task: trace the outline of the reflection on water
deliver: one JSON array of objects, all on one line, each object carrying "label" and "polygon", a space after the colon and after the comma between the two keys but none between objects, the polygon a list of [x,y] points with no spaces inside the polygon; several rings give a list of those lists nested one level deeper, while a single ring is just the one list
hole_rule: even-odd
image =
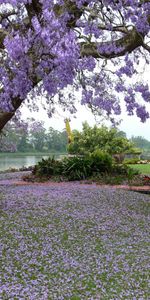
[{"label": "reflection on water", "polygon": [[[45,156],[40,155],[32,156],[31,155],[19,156],[20,155],[14,157],[14,156],[10,154],[2,157],[0,157],[0,171],[9,170],[7,169],[13,168],[20,169],[18,168],[25,167],[34,166],[35,164],[43,158],[47,158],[49,156],[43,155]],[[60,156],[58,155],[54,157],[57,158]]]}]

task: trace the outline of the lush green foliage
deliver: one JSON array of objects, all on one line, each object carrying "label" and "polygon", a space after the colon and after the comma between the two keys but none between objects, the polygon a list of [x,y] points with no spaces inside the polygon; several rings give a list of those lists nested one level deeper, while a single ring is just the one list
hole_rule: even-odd
[{"label": "lush green foliage", "polygon": [[127,165],[121,164],[122,165],[118,164],[113,164],[111,171],[111,174],[116,175],[123,175],[127,176],[129,167]]},{"label": "lush green foliage", "polygon": [[37,174],[36,175],[49,177],[53,175],[53,176],[60,175],[62,173],[63,167],[62,161],[55,160],[53,156],[53,158],[49,157],[48,159],[42,159],[42,161],[38,162],[38,164],[34,167],[33,174]]},{"label": "lush green foliage", "polygon": [[106,172],[110,172],[110,171],[112,167],[112,157],[106,152],[101,151],[101,150],[98,149],[96,150],[95,151],[91,153],[90,157],[91,161],[91,164],[92,172],[99,173]]},{"label": "lush green foliage", "polygon": [[94,126],[93,128],[89,126],[87,122],[86,122],[84,123],[83,124],[83,128],[82,132],[77,131],[77,130],[73,131],[74,139],[72,143],[68,146],[68,152],[72,154],[87,154],[87,153],[95,151],[96,149],[100,149],[107,152],[112,155],[112,154],[117,153],[124,153],[127,151],[132,150],[133,146],[133,144],[125,137],[124,133],[120,132],[115,128],[110,129],[104,126],[100,127]]},{"label": "lush green foliage", "polygon": [[92,153],[92,154],[88,156],[88,155],[81,157],[77,157],[77,156],[65,158],[61,161],[58,161],[53,158],[44,159],[35,166],[33,173],[40,176],[44,176],[61,175],[69,180],[79,180],[88,178],[93,175],[96,174],[110,171],[112,166],[112,159],[110,155],[97,150]]},{"label": "lush green foliage", "polygon": [[92,161],[91,161],[90,157],[78,157],[74,156],[76,157],[65,158],[63,162],[63,174],[67,179],[71,181],[74,180],[80,180],[88,178],[92,173],[92,170],[91,165]]},{"label": "lush green foliage", "polygon": [[54,157],[52,158],[44,159],[35,166],[33,173],[40,176],[55,176],[59,175],[64,177],[68,179],[69,180],[80,180],[88,178],[91,176],[99,173],[110,172],[112,165],[112,159],[110,155],[99,150],[95,150],[91,155],[68,157],[67,157],[60,161],[54,159]]},{"label": "lush green foliage", "polygon": [[[136,169],[130,165],[124,164],[114,164],[111,156],[107,153],[105,153],[99,150],[95,150],[94,152],[89,155],[81,156],[66,157],[60,161],[56,160],[53,158],[44,159],[36,165],[33,171],[33,175],[25,177],[25,180],[38,181],[44,181],[51,178],[54,181],[66,181],[87,180],[88,183],[95,181],[99,184],[124,184],[143,185],[143,180],[140,174],[141,168]],[[149,167],[149,173],[144,170],[142,173],[145,174],[150,174],[150,164]],[[138,164],[134,166],[139,166]]]}]

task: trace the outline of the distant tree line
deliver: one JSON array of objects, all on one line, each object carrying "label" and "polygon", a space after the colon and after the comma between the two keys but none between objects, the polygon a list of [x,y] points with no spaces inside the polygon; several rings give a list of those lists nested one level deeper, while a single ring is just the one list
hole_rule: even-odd
[{"label": "distant tree line", "polygon": [[72,136],[72,140],[68,143],[68,135],[65,128],[63,131],[59,131],[51,127],[47,130],[44,126],[44,122],[38,121],[34,121],[33,119],[29,119],[27,123],[24,122],[21,126],[18,124],[12,122],[8,124],[5,130],[0,137],[0,152],[62,152],[60,153],[68,152],[71,154],[77,154],[81,155],[99,149],[103,151],[107,152],[112,155],[118,153],[127,153],[134,152],[137,148],[142,150],[142,152],[150,152],[150,142],[144,138],[140,136],[134,136],[130,139],[127,139],[125,132],[121,131],[116,128],[108,128],[105,126],[97,127],[99,126],[90,127],[88,123],[84,121],[82,131],[74,130],[71,132]]},{"label": "distant tree line", "polygon": [[141,153],[140,158],[146,160],[150,160],[150,141],[141,136],[132,136],[131,140],[135,145],[136,147],[141,149]]},{"label": "distant tree line", "polygon": [[33,122],[26,124],[24,122],[24,126],[19,127],[19,126],[14,123],[9,124],[3,133],[1,134],[0,139],[0,152],[66,152],[67,142],[67,134],[65,129],[61,132],[51,127],[49,127],[48,131],[44,126],[44,122],[39,122],[35,121],[37,122]]},{"label": "distant tree line", "polygon": [[131,140],[135,145],[137,147],[145,151],[146,152],[150,152],[150,141],[144,138],[145,137],[137,136],[132,136]]}]

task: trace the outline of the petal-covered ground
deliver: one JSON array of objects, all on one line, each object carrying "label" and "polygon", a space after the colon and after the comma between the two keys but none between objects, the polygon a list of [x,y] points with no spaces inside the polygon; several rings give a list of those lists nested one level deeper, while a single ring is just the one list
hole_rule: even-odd
[{"label": "petal-covered ground", "polygon": [[150,237],[149,233],[150,217],[149,211],[150,203],[150,197],[136,192],[119,190],[75,183],[48,185],[21,185],[15,186],[9,177],[5,184],[0,182],[0,214],[1,224],[0,235],[2,257],[0,271],[1,284],[0,291],[0,299],[16,300],[21,299],[45,300],[52,299],[89,300],[131,299],[135,300],[150,299],[149,270]]}]

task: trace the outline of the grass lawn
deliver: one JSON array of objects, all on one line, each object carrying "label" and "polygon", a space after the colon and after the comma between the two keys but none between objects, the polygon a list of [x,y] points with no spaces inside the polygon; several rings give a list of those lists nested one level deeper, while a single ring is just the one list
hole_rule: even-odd
[{"label": "grass lawn", "polygon": [[130,164],[129,166],[137,170],[139,170],[139,171],[141,174],[150,175],[150,164]]},{"label": "grass lawn", "polygon": [[141,299],[150,299],[148,283],[149,271],[148,267],[149,259],[149,250],[148,236],[150,223],[149,218],[150,199],[148,195],[128,191],[116,190],[110,188],[104,189],[87,185],[69,183],[65,185],[61,184],[48,186],[37,185],[19,186],[0,186],[0,212],[1,224],[0,236],[2,248],[2,256],[0,272],[1,281],[0,300],[8,299],[17,300],[21,299],[44,300],[80,300]]}]

